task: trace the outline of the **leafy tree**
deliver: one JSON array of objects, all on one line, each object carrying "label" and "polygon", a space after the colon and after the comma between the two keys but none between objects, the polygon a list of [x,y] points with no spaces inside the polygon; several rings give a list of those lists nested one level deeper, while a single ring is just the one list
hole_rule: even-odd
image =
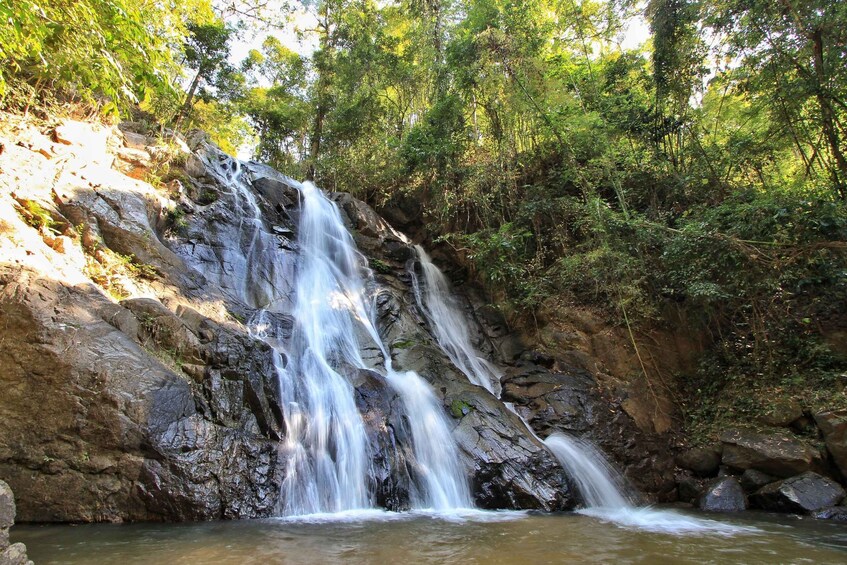
[{"label": "leafy tree", "polygon": [[229,54],[229,43],[235,31],[221,20],[216,20],[209,23],[189,23],[187,29],[189,33],[184,50],[186,67],[194,71],[194,76],[191,82],[182,105],[175,118],[175,122],[177,126],[190,112],[199,85],[204,81],[213,86],[223,87],[228,79],[232,79],[232,69],[227,61]]}]

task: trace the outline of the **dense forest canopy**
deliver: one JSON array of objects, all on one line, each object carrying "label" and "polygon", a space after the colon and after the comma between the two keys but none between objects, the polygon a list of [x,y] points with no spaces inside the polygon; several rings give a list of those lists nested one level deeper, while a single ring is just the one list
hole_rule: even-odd
[{"label": "dense forest canopy", "polygon": [[[21,111],[75,101],[103,114],[141,115],[159,128],[204,128],[226,150],[250,147],[255,158],[330,190],[348,191],[420,229],[424,237],[456,247],[488,290],[518,319],[531,320],[551,300],[571,300],[597,307],[635,332],[683,315],[712,342],[699,374],[689,376],[690,389],[701,395],[730,390],[788,391],[812,402],[817,395],[843,394],[844,347],[829,338],[843,331],[847,306],[845,250],[847,175],[847,3],[818,0],[438,0],[315,0],[310,3],[92,0],[17,0],[0,2],[0,95],[5,108]],[[621,46],[626,29],[637,16],[647,19],[650,39],[634,50]],[[693,418],[755,410],[725,395],[722,405],[703,402]],[[316,48],[295,50],[287,38],[306,33]],[[249,41],[257,45],[241,61],[234,58],[234,46]]]}]

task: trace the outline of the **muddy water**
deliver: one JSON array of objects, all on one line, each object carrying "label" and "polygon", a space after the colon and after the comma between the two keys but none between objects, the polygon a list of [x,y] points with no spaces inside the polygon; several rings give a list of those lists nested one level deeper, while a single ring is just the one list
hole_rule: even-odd
[{"label": "muddy water", "polygon": [[[521,513],[472,513],[461,515],[391,514],[375,512],[328,519],[264,520],[183,524],[86,525],[74,526],[15,526],[11,539],[27,543],[30,557],[37,565],[56,564],[306,564],[329,563],[372,564],[425,564],[658,563],[678,564],[687,563],[847,563],[847,525],[781,516],[750,513],[737,517],[675,513],[651,530],[649,521],[630,520],[621,526],[601,518],[575,514],[536,515]],[[710,519],[713,526],[699,529],[672,528],[675,514],[683,521]]]}]

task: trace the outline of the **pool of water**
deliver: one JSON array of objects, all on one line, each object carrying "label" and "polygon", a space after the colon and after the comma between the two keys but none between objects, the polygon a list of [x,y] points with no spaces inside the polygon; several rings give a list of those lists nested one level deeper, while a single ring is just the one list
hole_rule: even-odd
[{"label": "pool of water", "polygon": [[153,524],[54,526],[15,526],[11,540],[27,543],[29,556],[37,565],[56,564],[315,564],[319,563],[390,564],[607,563],[816,563],[847,563],[847,525],[781,515],[750,513],[734,516],[710,515],[674,510],[639,510],[627,512],[592,510],[590,515],[577,513],[545,514],[471,511],[442,514],[421,512],[397,514],[374,511],[298,518],[179,524]]}]

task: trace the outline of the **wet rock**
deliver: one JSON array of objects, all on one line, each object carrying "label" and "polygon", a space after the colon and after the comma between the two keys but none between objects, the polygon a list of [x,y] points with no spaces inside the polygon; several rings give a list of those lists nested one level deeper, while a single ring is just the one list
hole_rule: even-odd
[{"label": "wet rock", "polygon": [[421,317],[403,304],[411,304],[411,297],[404,300],[391,276],[384,276],[385,286],[377,299],[378,309],[377,320],[380,332],[387,343],[394,344],[391,351],[395,369],[415,371],[430,383],[438,396],[442,398],[445,412],[451,415],[454,427],[452,434],[457,443],[462,464],[468,471],[475,503],[482,508],[510,508],[560,510],[572,508],[574,503],[566,474],[546,448],[530,434],[522,422],[485,389],[471,384],[454,366],[423,329]]},{"label": "wet rock", "polygon": [[722,463],[737,469],[755,469],[779,477],[789,477],[810,470],[821,463],[819,453],[799,441],[785,434],[762,434],[746,430],[735,429],[724,432],[720,438],[723,445]]},{"label": "wet rock", "polygon": [[747,509],[747,501],[746,496],[739,482],[733,477],[723,477],[713,481],[707,486],[705,491],[701,496],[699,500],[699,508],[703,510],[715,512],[739,512]]},{"label": "wet rock", "polygon": [[777,479],[765,473],[763,473],[754,469],[746,469],[740,478],[740,482],[745,491],[749,494],[758,490],[766,485],[777,481]]},{"label": "wet rock", "polygon": [[602,392],[596,380],[588,371],[567,365],[562,359],[552,359],[556,372],[531,362],[509,370],[503,381],[502,399],[513,403],[520,414],[525,417],[533,429],[543,437],[558,430],[571,433],[597,443],[605,453],[610,454],[614,463],[622,469],[624,475],[641,492],[654,493],[662,501],[671,501],[675,498],[677,490],[674,478],[675,463],[665,438],[643,431],[624,408],[625,397]]},{"label": "wet rock", "polygon": [[405,409],[399,397],[378,373],[362,370],[359,374],[356,389],[356,404],[363,417],[371,453],[373,454],[371,479],[374,483],[372,487],[378,505],[390,510],[397,511],[409,509],[412,480],[409,469],[414,457],[411,447],[411,436],[406,419]]},{"label": "wet rock", "polygon": [[812,512],[812,516],[817,519],[826,520],[837,522],[847,523],[847,506],[835,506],[833,507],[826,508]]},{"label": "wet rock", "polygon": [[28,559],[25,545],[21,543],[9,544],[9,530],[14,524],[16,512],[14,496],[8,484],[0,479],[0,565],[32,565],[32,561]]},{"label": "wet rock", "polygon": [[686,450],[676,457],[676,462],[681,468],[691,470],[699,476],[704,477],[714,476],[717,472],[721,461],[721,453],[719,447],[697,447]]},{"label": "wet rock", "polygon": [[677,483],[678,497],[679,501],[687,503],[695,503],[699,500],[705,489],[708,481],[704,479],[693,476],[689,471],[676,476],[675,479]]},{"label": "wet rock", "polygon": [[847,477],[847,410],[838,410],[815,414],[814,419],[823,434],[824,440],[828,451],[843,477]]},{"label": "wet rock", "polygon": [[834,506],[844,498],[845,492],[843,488],[835,482],[814,472],[806,472],[800,475],[775,483],[767,485],[752,495],[751,499],[754,505],[763,509],[773,511],[808,513]]}]

